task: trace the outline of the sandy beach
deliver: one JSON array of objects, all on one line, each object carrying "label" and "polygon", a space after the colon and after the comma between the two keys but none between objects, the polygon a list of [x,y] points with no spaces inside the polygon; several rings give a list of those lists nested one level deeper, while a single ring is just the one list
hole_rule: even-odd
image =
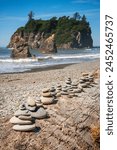
[{"label": "sandy beach", "polygon": [[96,86],[84,89],[84,91],[79,96],[72,99],[67,99],[62,100],[62,99],[58,100],[57,104],[51,105],[45,107],[50,117],[48,119],[38,120],[36,122],[38,129],[37,131],[28,133],[23,133],[17,132],[12,130],[12,126],[9,122],[9,120],[22,102],[25,102],[28,96],[32,96],[34,98],[39,97],[42,89],[57,85],[59,82],[62,86],[64,83],[66,78],[70,77],[73,80],[78,80],[81,76],[83,72],[88,73],[93,73],[99,70],[100,66],[99,59],[98,60],[76,64],[70,65],[56,66],[53,68],[44,69],[40,70],[33,70],[29,72],[23,73],[4,74],[0,74],[0,132],[0,136],[1,150],[62,150],[60,149],[69,150],[99,150],[99,131],[98,133],[99,125],[99,75],[95,77]]}]

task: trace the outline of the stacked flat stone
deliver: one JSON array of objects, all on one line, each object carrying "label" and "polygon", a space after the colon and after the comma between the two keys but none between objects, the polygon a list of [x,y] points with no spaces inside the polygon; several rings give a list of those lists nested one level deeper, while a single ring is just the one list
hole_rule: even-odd
[{"label": "stacked flat stone", "polygon": [[82,92],[82,87],[81,89],[78,85],[78,81],[74,81],[73,83],[72,81],[72,87],[73,91],[71,92],[75,95],[73,96],[78,96],[78,94]]},{"label": "stacked flat stone", "polygon": [[46,88],[42,90],[42,93],[40,98],[42,103],[45,105],[48,105],[54,103],[55,97],[56,94],[53,92],[52,93],[52,89],[55,89],[53,88],[52,87],[51,92],[49,88]]},{"label": "stacked flat stone", "polygon": [[68,96],[68,90],[67,86],[64,85],[63,87],[62,85],[61,96],[64,97]]},{"label": "stacked flat stone", "polygon": [[68,90],[71,88],[71,82],[72,84],[71,78],[68,78],[65,82],[65,84]]},{"label": "stacked flat stone", "polygon": [[13,129],[17,131],[31,131],[35,129],[36,128],[35,123],[35,119],[42,119],[47,117],[47,113],[44,108],[40,106],[40,107],[37,106],[35,100],[32,98],[28,98],[27,101],[27,103],[23,104],[19,107],[19,111],[18,109],[14,114],[14,115],[10,120],[11,123],[14,124]]},{"label": "stacked flat stone", "polygon": [[56,98],[56,90],[54,86],[52,86],[49,91],[50,91],[51,95],[55,98]]},{"label": "stacked flat stone", "polygon": [[80,84],[82,88],[86,88],[92,86],[90,85],[94,82],[94,78],[87,73],[83,73],[81,79],[80,77],[79,84]]},{"label": "stacked flat stone", "polygon": [[25,104],[24,104],[22,105],[21,105],[19,110],[15,112],[14,116],[10,119],[10,124],[11,122],[14,126],[13,127],[14,130],[19,131],[31,131],[35,129],[36,128],[34,119],[32,117],[28,112],[28,111],[25,106]]},{"label": "stacked flat stone", "polygon": [[37,97],[35,100],[36,106],[39,107],[44,105],[42,103],[40,97]]},{"label": "stacked flat stone", "polygon": [[59,83],[56,88],[56,97],[60,97],[61,95],[62,87]]},{"label": "stacked flat stone", "polygon": [[62,87],[61,95],[65,97],[71,97],[69,96],[71,93],[72,90],[73,92],[71,84],[72,83],[71,78],[67,78],[65,82],[65,85],[63,86]]},{"label": "stacked flat stone", "polygon": [[41,106],[43,105],[37,106],[35,100],[32,98],[28,98],[26,105],[25,103],[26,108],[29,112],[29,113],[33,118],[38,119],[43,119],[47,117],[47,113],[43,107]]}]

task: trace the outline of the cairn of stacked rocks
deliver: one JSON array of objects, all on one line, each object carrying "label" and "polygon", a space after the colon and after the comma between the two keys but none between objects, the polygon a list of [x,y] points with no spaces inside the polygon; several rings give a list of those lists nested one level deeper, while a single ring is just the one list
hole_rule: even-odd
[{"label": "cairn of stacked rocks", "polygon": [[33,119],[30,113],[29,115],[27,108],[26,110],[25,104],[22,104],[19,109],[19,110],[15,112],[14,116],[10,119],[10,124],[11,122],[14,126],[13,127],[14,130],[19,131],[31,131],[35,129],[36,128],[35,123],[34,117]]},{"label": "cairn of stacked rocks", "polygon": [[39,96],[36,98],[35,97],[35,102],[37,107],[43,106],[43,105]]},{"label": "cairn of stacked rocks", "polygon": [[82,73],[82,76],[79,81],[80,86],[83,88],[91,87],[91,84],[94,82],[94,78],[93,77],[88,74],[90,73]]},{"label": "cairn of stacked rocks", "polygon": [[44,88],[42,91],[41,98],[40,96],[41,101],[44,105],[48,105],[54,103],[55,99],[55,95],[56,95],[54,90],[56,90],[54,88],[48,89],[50,88]]},{"label": "cairn of stacked rocks", "polygon": [[54,86],[52,86],[49,91],[50,91],[51,95],[56,99],[56,90]]},{"label": "cairn of stacked rocks", "polygon": [[63,97],[67,97],[68,95],[68,89],[66,85],[62,86],[61,96]]},{"label": "cairn of stacked rocks", "polygon": [[43,107],[41,106],[37,106],[35,100],[32,98],[30,97],[28,98],[26,103],[21,105],[19,108],[19,110],[17,110],[14,114],[14,115],[10,120],[11,123],[14,124],[13,129],[17,131],[31,131],[35,129],[36,128],[35,123],[35,119],[43,119],[47,117],[47,113]]},{"label": "cairn of stacked rocks", "polygon": [[57,84],[56,91],[56,97],[60,97],[61,96],[62,86],[59,84]]},{"label": "cairn of stacked rocks", "polygon": [[72,86],[73,92],[72,90],[73,96],[78,96],[78,94],[82,92],[82,88],[78,86],[78,81],[76,80],[72,82]]},{"label": "cairn of stacked rocks", "polygon": [[47,113],[43,107],[41,103],[40,107],[39,104],[37,107],[35,100],[33,98],[29,97],[27,100],[27,103],[25,104],[26,108],[29,112],[28,112],[33,118],[38,119],[43,119],[47,117]]}]

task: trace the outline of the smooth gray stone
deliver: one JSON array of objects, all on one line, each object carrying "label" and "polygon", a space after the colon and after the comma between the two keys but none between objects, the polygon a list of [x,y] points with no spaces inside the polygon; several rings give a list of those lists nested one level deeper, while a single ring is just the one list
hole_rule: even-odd
[{"label": "smooth gray stone", "polygon": [[62,89],[66,89],[67,87],[65,84],[63,87],[62,85]]},{"label": "smooth gray stone", "polygon": [[53,92],[57,90],[53,87],[51,87],[50,90],[50,92]]},{"label": "smooth gray stone", "polygon": [[67,85],[67,88],[73,87],[71,85]]},{"label": "smooth gray stone", "polygon": [[77,86],[78,84],[79,83],[74,83],[73,81],[72,86]]},{"label": "smooth gray stone", "polygon": [[61,92],[61,91],[62,90],[58,89],[57,88],[56,93]]},{"label": "smooth gray stone", "polygon": [[27,99],[27,102],[28,106],[35,106],[36,104],[34,99],[30,97]]},{"label": "smooth gray stone", "polygon": [[25,105],[27,110],[34,111],[36,110],[36,106],[30,107],[32,106],[30,106],[26,103]]},{"label": "smooth gray stone", "polygon": [[84,76],[88,76],[90,74],[88,73],[82,73],[83,78]]},{"label": "smooth gray stone", "polygon": [[85,77],[80,77],[80,80],[85,80],[87,78]]},{"label": "smooth gray stone", "polygon": [[41,91],[44,93],[49,92],[51,90],[49,88],[45,88]]},{"label": "smooth gray stone", "polygon": [[19,108],[21,110],[26,110],[25,104],[21,104]]},{"label": "smooth gray stone", "polygon": [[85,81],[80,79],[79,82],[80,83],[85,83]]},{"label": "smooth gray stone", "polygon": [[41,107],[35,112],[30,112],[31,116],[37,119],[42,119],[47,117],[47,113],[43,107]]},{"label": "smooth gray stone", "polygon": [[57,88],[61,88],[62,86],[61,85],[57,85]]},{"label": "smooth gray stone", "polygon": [[61,95],[61,93],[59,91],[56,95],[56,97],[60,97]]},{"label": "smooth gray stone", "polygon": [[41,96],[46,97],[51,97],[51,95],[52,97],[51,92],[46,92],[41,94],[43,95]]},{"label": "smooth gray stone", "polygon": [[71,78],[67,78],[68,81],[71,81]]},{"label": "smooth gray stone", "polygon": [[19,131],[31,131],[35,129],[36,128],[35,124],[30,124],[32,125],[14,125],[13,128],[14,130]]},{"label": "smooth gray stone", "polygon": [[77,86],[72,86],[73,89],[77,89]]},{"label": "smooth gray stone", "polygon": [[56,92],[51,92],[51,95],[54,96],[56,95]]},{"label": "smooth gray stone", "polygon": [[88,81],[85,83],[88,85],[90,85],[90,82]]},{"label": "smooth gray stone", "polygon": [[62,90],[61,95],[68,95],[68,93],[67,92],[63,92]]},{"label": "smooth gray stone", "polygon": [[71,82],[69,81],[64,82],[67,84],[71,84]]},{"label": "smooth gray stone", "polygon": [[42,95],[41,100],[41,102],[46,105],[52,104],[54,101],[54,97],[43,97]]},{"label": "smooth gray stone", "polygon": [[63,88],[62,90],[63,92],[67,92],[67,88]]},{"label": "smooth gray stone", "polygon": [[14,116],[20,116],[21,115],[30,116],[30,114],[28,114],[28,110],[17,110],[14,114]]},{"label": "smooth gray stone", "polygon": [[87,85],[88,84],[84,83],[80,85],[84,88],[88,87],[87,86]]},{"label": "smooth gray stone", "polygon": [[32,121],[33,120],[30,114],[30,116],[24,116],[22,115],[17,117],[22,120],[28,120]]},{"label": "smooth gray stone", "polygon": [[78,89],[74,89],[73,92],[76,93],[78,92]]},{"label": "smooth gray stone", "polygon": [[74,97],[75,95],[76,94],[72,93],[68,95],[71,97]]},{"label": "smooth gray stone", "polygon": [[37,108],[38,107],[39,107],[43,105],[41,102],[41,100],[35,100]]},{"label": "smooth gray stone", "polygon": [[15,124],[23,125],[27,125],[32,124],[32,121],[28,120],[22,120],[17,117],[13,116],[10,120],[10,123]]},{"label": "smooth gray stone", "polygon": [[69,91],[73,91],[73,89],[69,89]]},{"label": "smooth gray stone", "polygon": [[41,103],[41,99],[37,99],[39,100],[35,100],[36,103]]}]

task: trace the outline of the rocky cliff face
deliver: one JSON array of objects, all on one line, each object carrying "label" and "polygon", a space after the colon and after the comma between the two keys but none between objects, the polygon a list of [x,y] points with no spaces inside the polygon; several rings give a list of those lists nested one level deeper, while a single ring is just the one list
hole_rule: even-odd
[{"label": "rocky cliff face", "polygon": [[18,32],[16,32],[12,35],[11,40],[8,46],[9,48],[13,48],[12,55],[11,55],[12,57],[21,58],[30,57],[31,55],[29,51],[29,49],[38,49],[42,51],[44,53],[50,53],[57,52],[57,50],[55,42],[55,35],[53,34],[47,38],[45,37],[44,33],[39,33],[39,32],[35,34],[35,33]]},{"label": "rocky cliff face", "polygon": [[11,45],[13,49],[11,55],[12,58],[24,58],[31,57],[31,55],[29,49],[29,47],[27,41],[26,43],[24,39],[20,37],[18,33],[17,32],[13,38],[12,36],[12,44]]},{"label": "rocky cliff face", "polygon": [[84,34],[80,32],[77,32],[77,34],[71,34],[71,36],[72,40],[70,42],[59,45],[58,47],[64,49],[71,49],[86,48],[93,47],[93,41],[91,35],[87,33],[88,34]]},{"label": "rocky cliff face", "polygon": [[42,51],[44,53],[55,53],[57,52],[57,48],[66,49],[75,49],[79,48],[92,47],[93,45],[93,41],[90,34],[85,35],[81,34],[83,33],[77,32],[77,34],[71,34],[71,41],[66,43],[61,44],[56,46],[55,38],[56,40],[56,34],[52,34],[49,36],[47,36],[44,32],[32,33],[34,32],[29,33],[22,31],[18,32],[16,32],[12,35],[11,40],[8,46],[9,48],[13,48],[12,55],[12,57],[21,58],[30,57],[31,55],[29,51],[29,49],[36,49]]}]

